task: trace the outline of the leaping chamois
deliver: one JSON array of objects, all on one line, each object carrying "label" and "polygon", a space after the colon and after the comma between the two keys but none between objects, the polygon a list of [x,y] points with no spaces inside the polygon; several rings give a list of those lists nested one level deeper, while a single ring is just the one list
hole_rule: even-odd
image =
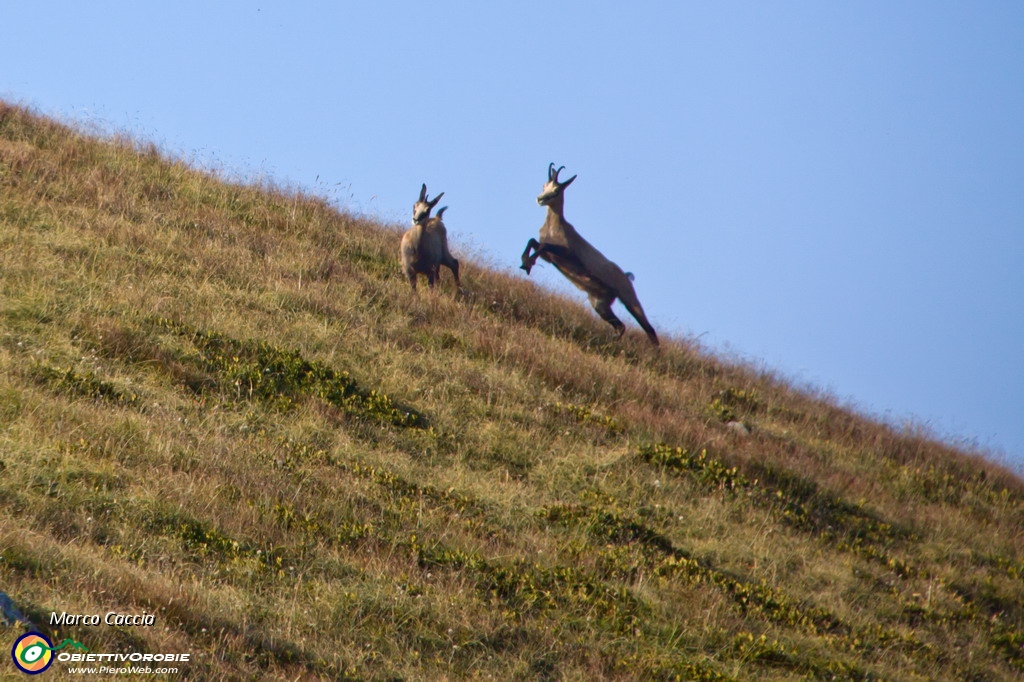
[{"label": "leaping chamois", "polygon": [[439,278],[440,266],[444,265],[452,271],[457,287],[461,287],[459,276],[459,262],[451,254],[448,247],[446,228],[441,218],[447,207],[441,208],[436,217],[431,218],[430,213],[445,193],[441,192],[432,200],[427,199],[427,186],[423,183],[419,197],[413,208],[413,225],[402,237],[400,252],[401,264],[413,290],[416,291],[416,281],[419,273],[427,276],[429,287],[433,288]]},{"label": "leaping chamois", "polygon": [[576,179],[576,175],[561,183],[557,177],[564,166],[557,169],[550,163],[548,173],[548,180],[537,200],[538,204],[547,207],[546,219],[540,230],[540,241],[531,238],[523,252],[521,268],[529,274],[538,257],[552,264],[572,283],[587,294],[591,304],[600,317],[613,326],[620,337],[626,328],[610,308],[617,297],[645,331],[651,343],[655,345],[659,343],[656,333],[648,321],[633,287],[631,273],[626,273],[585,240],[565,218],[563,212],[564,190]]}]

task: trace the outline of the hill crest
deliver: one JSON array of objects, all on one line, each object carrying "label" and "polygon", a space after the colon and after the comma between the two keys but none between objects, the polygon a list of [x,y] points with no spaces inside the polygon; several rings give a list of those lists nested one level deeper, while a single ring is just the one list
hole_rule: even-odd
[{"label": "hill crest", "polygon": [[[302,191],[224,181],[132,140],[94,138],[14,106],[0,104],[0,317],[0,583],[24,614],[54,638],[71,637],[101,651],[194,651],[186,672],[202,678],[505,679],[1014,679],[1024,671],[1024,483],[981,457],[873,421],[758,370],[721,361],[684,339],[666,337],[658,352],[635,330],[618,341],[591,311],[522,279],[463,259],[466,296],[455,296],[448,278],[436,292],[412,296],[397,264],[400,228],[349,215]],[[154,612],[159,628],[47,627],[50,612],[103,613]]]}]

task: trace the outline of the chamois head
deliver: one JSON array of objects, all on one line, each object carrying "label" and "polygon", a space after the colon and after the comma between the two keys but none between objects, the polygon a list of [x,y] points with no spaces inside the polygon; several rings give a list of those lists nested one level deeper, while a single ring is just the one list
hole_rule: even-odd
[{"label": "chamois head", "polygon": [[434,208],[444,194],[443,191],[431,200],[427,199],[427,189],[425,184],[423,184],[421,190],[418,201],[414,204],[413,213],[413,223],[422,223],[429,219],[431,210]]},{"label": "chamois head", "polygon": [[537,198],[537,202],[542,206],[547,206],[558,197],[561,197],[563,191],[567,187],[576,179],[576,175],[563,182],[559,181],[558,176],[564,166],[555,169],[554,164],[550,162],[548,173],[548,181],[544,186],[541,193]]}]

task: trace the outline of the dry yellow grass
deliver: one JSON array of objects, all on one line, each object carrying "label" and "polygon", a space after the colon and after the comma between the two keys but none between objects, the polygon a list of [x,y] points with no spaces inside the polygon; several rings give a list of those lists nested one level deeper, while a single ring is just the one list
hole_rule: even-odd
[{"label": "dry yellow grass", "polygon": [[[525,281],[464,258],[465,295],[456,297],[448,278],[437,291],[411,295],[396,263],[400,228],[342,214],[323,200],[291,189],[224,181],[131,140],[92,138],[14,106],[0,107],[0,586],[48,636],[78,639],[97,651],[189,651],[195,656],[180,672],[194,679],[777,679],[1010,680],[1024,673],[1024,484],[983,457],[880,424],[760,370],[719,360],[684,338],[667,338],[657,351],[636,331],[617,341],[589,310]],[[49,627],[50,612],[107,613],[156,613],[155,627]],[[745,437],[726,424],[735,419],[752,427]]]}]

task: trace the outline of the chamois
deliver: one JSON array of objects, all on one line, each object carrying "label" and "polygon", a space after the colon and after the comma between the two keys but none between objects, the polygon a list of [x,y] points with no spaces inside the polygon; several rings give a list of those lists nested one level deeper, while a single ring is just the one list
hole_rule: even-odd
[{"label": "chamois", "polygon": [[426,231],[428,238],[436,242],[440,247],[441,258],[435,270],[437,279],[440,279],[440,266],[443,265],[451,271],[455,280],[456,287],[462,289],[459,274],[459,261],[453,257],[449,250],[446,227],[443,222],[442,217],[448,206],[444,206],[438,210],[438,214],[427,222]]},{"label": "chamois", "polygon": [[570,223],[566,221],[563,212],[564,190],[576,179],[576,175],[561,183],[558,176],[564,166],[556,169],[551,162],[548,172],[548,180],[537,199],[539,205],[547,207],[546,219],[540,230],[540,241],[531,238],[523,252],[521,268],[529,274],[538,257],[552,264],[572,283],[587,294],[591,304],[600,317],[613,326],[620,337],[626,328],[610,308],[617,297],[642,327],[652,344],[659,345],[656,332],[648,321],[632,284],[633,276],[608,259],[582,237]]},{"label": "chamois", "polygon": [[439,269],[442,264],[449,268],[455,277],[456,285],[460,286],[458,261],[451,255],[448,248],[446,229],[440,217],[448,207],[443,207],[436,218],[431,218],[430,213],[445,193],[440,193],[433,200],[428,199],[426,185],[423,184],[419,197],[413,208],[413,225],[402,237],[400,252],[401,264],[413,290],[416,290],[418,273],[427,276],[429,287],[433,288],[436,281],[439,277]]}]

